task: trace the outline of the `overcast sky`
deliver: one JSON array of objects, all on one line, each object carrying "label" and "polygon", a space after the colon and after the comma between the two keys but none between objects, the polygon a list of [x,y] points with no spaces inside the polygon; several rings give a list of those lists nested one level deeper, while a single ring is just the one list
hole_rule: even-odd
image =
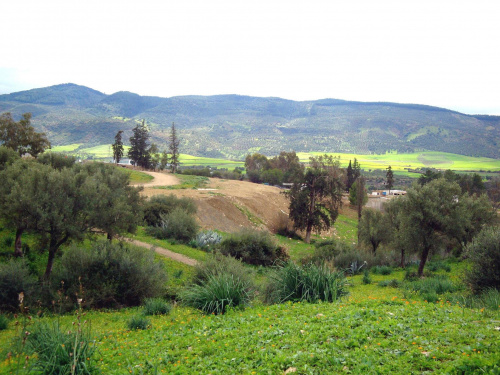
[{"label": "overcast sky", "polygon": [[144,95],[161,96],[231,94],[279,97],[296,100],[331,98],[365,101],[387,101],[433,105],[470,113],[500,114],[500,0],[342,0],[308,1],[239,0],[140,0],[84,0],[16,0],[2,2],[0,29],[0,94],[70,82],[86,86],[109,94],[119,91],[129,91]]}]

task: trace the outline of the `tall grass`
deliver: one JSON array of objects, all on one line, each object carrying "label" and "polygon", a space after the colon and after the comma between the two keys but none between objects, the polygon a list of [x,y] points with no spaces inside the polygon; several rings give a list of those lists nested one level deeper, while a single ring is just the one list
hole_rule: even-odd
[{"label": "tall grass", "polygon": [[288,262],[275,268],[274,272],[269,276],[269,280],[264,293],[264,298],[267,303],[281,303],[287,301],[305,301],[313,303],[320,301],[325,301],[332,302],[337,300],[347,294],[346,281],[342,271],[333,271],[324,265],[309,264],[304,266],[299,266],[292,262]]},{"label": "tall grass", "polygon": [[200,310],[208,314],[224,314],[228,308],[243,307],[249,304],[253,294],[249,284],[243,280],[227,272],[212,274],[208,275],[203,285],[195,284],[187,288],[181,295],[181,300],[187,305]]}]

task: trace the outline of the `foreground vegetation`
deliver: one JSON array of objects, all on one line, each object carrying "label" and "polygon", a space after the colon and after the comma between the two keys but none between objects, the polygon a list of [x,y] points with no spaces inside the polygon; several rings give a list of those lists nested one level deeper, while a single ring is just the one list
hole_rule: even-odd
[{"label": "foreground vegetation", "polygon": [[[285,371],[309,374],[350,372],[355,373],[393,373],[400,374],[429,372],[472,373],[486,372],[495,373],[499,370],[498,323],[500,316],[498,309],[464,308],[459,303],[442,298],[435,302],[426,302],[414,296],[405,295],[403,290],[378,285],[385,280],[403,280],[403,271],[386,275],[372,275],[374,283],[362,285],[361,275],[348,278],[350,295],[338,302],[313,304],[293,302],[269,306],[254,302],[254,306],[245,310],[231,310],[223,315],[205,315],[199,311],[184,307],[176,307],[167,315],[156,315],[148,317],[150,325],[147,329],[130,330],[126,324],[141,312],[143,308],[133,308],[116,311],[87,311],[85,318],[92,326],[91,341],[95,342],[96,352],[88,362],[103,373],[116,374],[127,372],[138,374],[147,373],[281,373]],[[16,373],[17,357],[8,358],[7,353],[12,350],[11,341],[20,332],[12,320],[6,330],[0,332],[2,356],[0,373]],[[70,314],[65,316],[40,318],[42,322],[59,321],[62,327],[69,327],[78,316]],[[452,265],[452,279],[460,278],[460,266]],[[39,322],[30,321],[29,330]],[[27,361],[28,368],[36,356]],[[21,366],[25,365],[23,356]]]}]

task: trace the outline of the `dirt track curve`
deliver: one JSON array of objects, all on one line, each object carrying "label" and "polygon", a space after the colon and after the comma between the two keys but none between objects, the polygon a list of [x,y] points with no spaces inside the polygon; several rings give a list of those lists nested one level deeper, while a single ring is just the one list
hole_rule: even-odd
[{"label": "dirt track curve", "polygon": [[[137,246],[143,247],[149,249],[153,249],[159,254],[179,262],[186,264],[190,266],[195,266],[198,262],[195,260],[186,256],[179,254],[167,249],[159,247],[143,242],[137,240],[127,239],[125,240]],[[179,184],[179,180],[175,176],[162,173],[154,172],[144,171],[142,172],[150,175],[154,177],[154,178],[151,182],[139,184],[134,184],[134,186],[154,187],[155,186],[166,186]]]}]

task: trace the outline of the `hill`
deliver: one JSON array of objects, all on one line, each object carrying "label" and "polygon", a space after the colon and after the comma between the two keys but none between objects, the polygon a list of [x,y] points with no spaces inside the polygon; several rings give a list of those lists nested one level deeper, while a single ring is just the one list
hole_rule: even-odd
[{"label": "hill", "polygon": [[163,147],[167,144],[168,130],[172,122],[176,124],[182,141],[181,148],[183,152],[197,156],[241,158],[249,152],[259,152],[269,155],[277,154],[280,150],[295,150],[299,152],[339,152],[363,154],[380,153],[390,150],[401,152],[413,152],[423,150],[438,151],[500,159],[500,116],[468,115],[442,108],[413,104],[403,104],[380,102],[367,103],[329,99],[299,102],[277,98],[264,98],[233,95],[203,96],[185,96],[166,98],[142,96],[128,92],[120,92],[108,95],[86,87],[73,84],[65,84],[4,95],[0,95],[0,112],[12,112],[16,117],[25,112],[32,112],[34,126],[40,131],[45,131],[54,145],[80,144],[84,147],[110,144],[118,130],[124,130],[127,140],[137,120],[145,119],[151,130],[152,141]]}]

